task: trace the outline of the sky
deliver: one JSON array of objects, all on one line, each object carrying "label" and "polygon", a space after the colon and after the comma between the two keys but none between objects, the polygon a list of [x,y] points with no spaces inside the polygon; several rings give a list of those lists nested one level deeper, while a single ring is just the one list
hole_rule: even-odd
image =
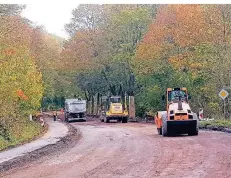
[{"label": "sky", "polygon": [[57,3],[49,3],[49,1],[46,2],[48,3],[36,3],[26,4],[26,9],[22,12],[22,16],[23,16],[34,22],[38,25],[43,25],[49,33],[52,33],[61,37],[66,38],[68,37],[68,34],[66,33],[64,29],[64,24],[69,23],[72,16],[71,14],[72,10],[78,6],[78,1],[69,1],[68,3],[62,2],[62,3],[57,1]]},{"label": "sky", "polygon": [[89,4],[87,3],[96,4],[109,4],[107,3],[116,4],[122,4],[126,3],[129,4],[133,3],[156,4],[180,4],[184,3],[189,4],[201,4],[199,3],[208,4],[217,4],[230,3],[229,0],[172,0],[0,0],[0,5],[1,3],[10,4],[26,4],[27,6],[25,10],[23,11],[22,16],[27,18],[34,22],[38,25],[43,25],[49,33],[52,33],[59,36],[64,38],[68,38],[68,34],[65,32],[64,27],[65,24],[69,23],[72,16],[71,14],[72,10],[80,4]]}]

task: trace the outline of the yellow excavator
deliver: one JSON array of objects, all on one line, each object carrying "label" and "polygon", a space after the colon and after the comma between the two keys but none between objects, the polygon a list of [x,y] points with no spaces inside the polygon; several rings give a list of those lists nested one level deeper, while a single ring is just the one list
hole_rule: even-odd
[{"label": "yellow excavator", "polygon": [[[160,135],[167,136],[171,134],[183,134],[194,135],[198,135],[198,119],[196,113],[193,113],[189,105],[189,101],[187,101],[191,98],[189,96],[186,88],[169,88],[167,89],[166,98],[167,102],[166,111],[158,111],[156,116],[155,121],[157,128],[157,130]],[[165,99],[165,96],[163,96],[163,99]]]},{"label": "yellow excavator", "polygon": [[108,108],[106,112],[106,116],[104,118],[104,122],[109,123],[111,119],[112,120],[117,120],[117,122],[127,123],[128,121],[128,113],[126,101],[126,97],[125,95],[125,100],[124,105],[121,98],[121,96],[110,96],[108,99]]}]

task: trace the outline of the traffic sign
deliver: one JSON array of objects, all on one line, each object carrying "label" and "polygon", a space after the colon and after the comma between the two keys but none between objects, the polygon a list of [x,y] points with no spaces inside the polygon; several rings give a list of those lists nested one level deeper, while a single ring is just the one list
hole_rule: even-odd
[{"label": "traffic sign", "polygon": [[225,89],[223,89],[219,92],[218,96],[219,95],[224,101],[226,97],[227,98],[229,94]]},{"label": "traffic sign", "polygon": [[231,87],[229,86],[223,86],[223,89],[229,89],[227,90],[231,89]]},{"label": "traffic sign", "polygon": [[202,120],[203,118],[203,108],[200,108],[199,111],[199,120]]}]

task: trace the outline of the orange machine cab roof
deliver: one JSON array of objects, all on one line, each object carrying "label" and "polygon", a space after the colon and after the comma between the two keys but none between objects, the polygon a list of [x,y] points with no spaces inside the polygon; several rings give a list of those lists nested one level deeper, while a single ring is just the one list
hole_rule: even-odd
[{"label": "orange machine cab roof", "polygon": [[[171,91],[175,89],[173,88],[167,88],[167,91]],[[179,88],[182,90],[188,90],[184,87],[181,87],[183,88]]]}]

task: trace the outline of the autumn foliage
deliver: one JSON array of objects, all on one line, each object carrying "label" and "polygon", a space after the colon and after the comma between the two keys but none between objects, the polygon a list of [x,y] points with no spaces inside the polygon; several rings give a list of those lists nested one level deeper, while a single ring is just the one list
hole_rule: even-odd
[{"label": "autumn foliage", "polygon": [[21,89],[18,89],[17,92],[17,96],[22,99],[27,100],[28,98]]},{"label": "autumn foliage", "polygon": [[[140,115],[146,110],[162,110],[164,106],[161,102],[161,96],[167,87],[175,87],[184,86],[188,88],[193,98],[191,103],[195,110],[199,107],[203,107],[206,112],[214,115],[221,112],[220,101],[217,94],[222,87],[229,85],[229,72],[231,64],[231,10],[229,5],[141,5],[79,5],[73,12],[73,17],[70,23],[66,25],[66,29],[70,35],[70,39],[65,41],[59,37],[47,33],[43,27],[36,26],[31,22],[14,13],[0,16],[0,109],[4,112],[0,112],[0,118],[3,120],[24,117],[40,108],[41,104],[49,109],[60,106],[65,97],[72,97],[76,95],[86,98],[93,103],[96,95],[107,95],[109,91],[114,94],[125,93],[135,94],[137,110]],[[130,80],[135,74],[135,84]]]},{"label": "autumn foliage", "polygon": [[[64,46],[61,57],[64,65],[64,69],[75,71],[78,85],[86,94],[94,95],[98,93],[106,95],[109,90],[111,93],[122,90],[129,93],[132,89],[135,94],[137,113],[141,115],[146,110],[162,110],[164,106],[161,101],[161,96],[168,87],[175,87],[184,86],[188,88],[193,98],[191,102],[193,108],[196,112],[199,107],[203,107],[206,114],[215,115],[221,114],[221,102],[217,95],[222,86],[229,86],[229,72],[231,64],[230,56],[231,54],[231,5],[200,5],[196,4],[192,5],[183,5],[82,5],[76,8],[73,12],[73,17],[70,24],[67,24],[67,30],[71,37]],[[131,87],[129,81],[129,76],[135,72],[136,85]],[[225,109],[231,111],[231,107]]]},{"label": "autumn foliage", "polygon": [[30,114],[34,115],[41,107],[42,97],[51,91],[50,83],[47,81],[54,81],[51,74],[54,69],[55,64],[59,59],[59,55],[61,51],[61,46],[57,39],[43,30],[42,28],[36,26],[26,19],[21,17],[19,14],[24,7],[20,5],[10,5],[4,6],[0,5],[0,71],[0,120],[0,150],[8,145],[15,144],[23,140],[30,139],[35,135],[39,134],[41,130],[40,124],[32,123],[28,123],[29,119],[28,118]]},{"label": "autumn foliage", "polygon": [[230,32],[231,12],[230,6],[226,5],[169,5],[159,8],[155,19],[144,36],[142,41],[138,45],[134,62],[136,73],[142,75],[151,75],[172,70],[173,73],[163,80],[166,80],[169,86],[174,86],[181,85],[187,86],[192,93],[195,93],[193,103],[195,107],[203,107],[205,111],[209,111],[210,115],[217,114],[221,111],[218,106],[219,104],[219,99],[216,94],[224,85],[229,85],[226,77],[229,72],[230,59],[227,57],[230,53]]}]

